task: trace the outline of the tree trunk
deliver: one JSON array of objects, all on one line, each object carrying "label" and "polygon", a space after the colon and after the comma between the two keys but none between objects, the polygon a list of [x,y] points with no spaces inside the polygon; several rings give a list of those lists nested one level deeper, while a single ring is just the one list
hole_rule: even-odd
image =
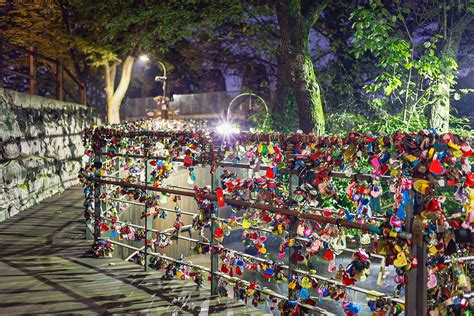
[{"label": "tree trunk", "polygon": [[322,105],[321,94],[320,88],[315,76],[314,67],[308,51],[296,55],[290,62],[290,66],[292,77],[290,81],[297,104],[299,109],[298,113],[300,125],[300,128],[306,133],[313,131],[318,135],[324,134],[325,130],[325,122],[324,113]]},{"label": "tree trunk", "polygon": [[448,132],[449,128],[450,110],[450,83],[441,83],[437,89],[434,97],[435,101],[432,105],[430,110],[429,121],[429,127],[435,129],[439,133],[443,133]]},{"label": "tree trunk", "polygon": [[278,55],[277,62],[276,85],[276,91],[273,97],[272,108],[271,110],[274,117],[278,117],[280,115],[284,113],[288,105],[290,92],[290,86],[288,78],[288,72],[285,68],[285,64]]},{"label": "tree trunk", "polygon": [[[466,13],[461,16],[451,15],[453,20],[449,22],[446,20],[448,12],[445,5],[444,10],[445,19],[444,24],[439,22],[439,33],[444,34],[444,38],[440,46],[440,52],[456,59],[464,32],[469,25],[474,20],[474,16],[470,13]],[[441,82],[437,88],[434,97],[434,102],[431,106],[429,113],[428,122],[429,127],[434,129],[440,133],[448,132],[449,128],[450,114],[450,90],[451,86],[449,82]]]},{"label": "tree trunk", "polygon": [[115,80],[116,72],[118,64],[116,62],[112,65],[105,64],[105,77],[106,85],[105,90],[107,97],[107,118],[109,124],[116,124],[120,123],[120,109],[121,105],[129,86],[131,78],[134,61],[134,57],[130,56],[127,56],[122,68],[121,78],[119,84],[115,90]]},{"label": "tree trunk", "polygon": [[323,134],[325,130],[325,120],[321,97],[321,91],[315,75],[314,66],[311,59],[309,43],[309,37],[310,31],[321,11],[328,3],[322,4],[317,1],[305,1],[305,5],[302,4],[302,0],[277,0],[276,5],[276,9],[280,30],[280,39],[281,61],[283,66],[289,71],[288,75],[290,80],[290,84],[298,106],[298,114],[300,127],[305,133],[314,132],[319,135]]}]

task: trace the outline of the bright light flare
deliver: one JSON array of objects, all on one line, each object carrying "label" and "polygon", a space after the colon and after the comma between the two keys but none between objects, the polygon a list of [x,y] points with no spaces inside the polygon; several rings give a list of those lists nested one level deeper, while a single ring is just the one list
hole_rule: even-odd
[{"label": "bright light flare", "polygon": [[139,58],[139,60],[143,62],[148,62],[150,60],[148,56],[143,54],[144,55],[140,55]]},{"label": "bright light flare", "polygon": [[239,133],[240,131],[239,127],[228,122],[223,122],[216,126],[216,131],[220,134],[226,136]]}]

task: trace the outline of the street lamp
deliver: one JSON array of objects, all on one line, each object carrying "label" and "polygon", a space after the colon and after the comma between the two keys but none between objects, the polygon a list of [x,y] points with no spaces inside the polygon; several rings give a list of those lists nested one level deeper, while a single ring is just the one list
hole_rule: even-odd
[{"label": "street lamp", "polygon": [[148,56],[144,54],[143,54],[139,56],[139,60],[142,62],[148,62],[150,60]]},{"label": "street lamp", "polygon": [[154,98],[158,105],[161,105],[162,115],[162,119],[168,119],[168,111],[167,107],[166,90],[167,70],[165,65],[162,61],[158,61],[159,64],[163,70],[163,76],[157,76],[155,77],[155,81],[160,81],[164,84],[162,84],[163,91],[163,95],[158,97]]}]

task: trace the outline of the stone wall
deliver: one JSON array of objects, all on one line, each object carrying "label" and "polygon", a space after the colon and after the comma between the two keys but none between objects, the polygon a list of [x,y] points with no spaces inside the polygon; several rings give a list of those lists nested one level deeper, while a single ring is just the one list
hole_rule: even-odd
[{"label": "stone wall", "polygon": [[84,149],[82,142],[82,130],[86,127],[98,122],[97,115],[94,110],[85,106],[21,93],[10,90],[0,88],[0,180],[3,186],[0,192],[0,221],[12,216],[24,209],[36,203],[73,185],[78,183],[78,174]]}]

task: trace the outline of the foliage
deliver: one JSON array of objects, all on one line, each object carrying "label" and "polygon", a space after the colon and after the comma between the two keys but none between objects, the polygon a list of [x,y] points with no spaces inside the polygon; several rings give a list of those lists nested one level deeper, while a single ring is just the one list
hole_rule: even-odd
[{"label": "foliage", "polygon": [[370,133],[379,135],[384,134],[391,134],[397,131],[416,132],[425,128],[426,124],[426,118],[422,116],[420,121],[414,122],[407,126],[406,127],[401,112],[392,114],[389,114],[375,118],[353,113],[348,111],[342,111],[344,112],[332,113],[328,116],[328,133],[336,135],[347,135],[348,132],[353,131],[364,133]]},{"label": "foliage", "polygon": [[453,55],[443,51],[436,52],[436,46],[442,35],[438,34],[416,43],[406,23],[407,16],[411,11],[407,8],[397,8],[398,15],[391,13],[384,7],[373,2],[368,8],[361,7],[354,12],[351,17],[355,31],[354,36],[354,53],[356,58],[368,57],[376,60],[380,72],[373,80],[365,85],[364,90],[370,97],[370,103],[390,113],[403,110],[402,129],[410,129],[412,125],[426,127],[423,114],[427,106],[433,103],[440,84],[454,85],[457,72],[457,64]]},{"label": "foliage", "polygon": [[[368,6],[358,8],[352,13],[350,18],[353,23],[354,34],[353,41],[354,46],[353,53],[358,60],[376,61],[377,73],[375,77],[367,77],[364,90],[371,108],[384,113],[383,117],[390,119],[392,114],[403,113],[400,128],[409,130],[416,126],[422,128],[433,126],[436,112],[448,122],[450,113],[443,108],[450,109],[450,96],[458,74],[458,65],[456,61],[464,31],[473,19],[474,6],[464,1],[458,1],[451,5],[445,2],[426,2],[417,6],[410,2],[398,0],[393,2],[370,1]],[[460,91],[456,91],[451,97],[457,100],[460,96]]]},{"label": "foliage", "polygon": [[283,133],[294,132],[299,129],[298,115],[297,113],[298,109],[295,98],[290,91],[288,102],[283,111],[279,112],[272,112],[270,119],[270,129],[264,131],[269,131],[269,132],[273,131]]},{"label": "foliage", "polygon": [[450,127],[450,131],[457,134],[467,137],[472,138],[470,139],[474,138],[474,130],[471,128],[470,121],[473,117],[459,117],[452,115],[451,114],[450,121],[451,125]]},{"label": "foliage", "polygon": [[[71,47],[71,39],[68,35],[62,22],[61,8],[58,1],[45,2],[43,1],[32,1],[10,7],[8,13],[9,14],[0,16],[0,29],[2,29],[2,35],[4,39],[14,44],[24,47],[37,47],[38,51],[47,56],[66,60],[70,57],[68,51]],[[51,43],[55,43],[54,47]]]},{"label": "foliage", "polygon": [[[269,101],[274,84],[265,84],[265,77],[271,77],[270,82],[288,80],[294,72],[281,66],[281,38],[282,30],[273,1],[236,0],[216,1],[151,1],[118,0],[106,1],[78,0],[24,1],[13,6],[6,16],[0,17],[0,26],[6,39],[23,46],[36,45],[44,55],[64,59],[66,65],[84,79],[97,85],[97,94],[103,94],[103,84],[99,84],[97,70],[90,70],[91,66],[119,63],[128,55],[146,53],[153,59],[160,59],[168,66],[171,74],[189,82],[189,93],[198,90],[196,83],[207,70],[246,72],[254,81],[248,86]],[[390,133],[396,130],[414,131],[428,127],[426,111],[436,102],[436,92],[441,84],[448,84],[452,87],[457,75],[456,55],[445,48],[459,22],[474,12],[467,0],[449,1],[420,1],[418,7],[411,2],[402,0],[391,1],[373,0],[363,7],[357,7],[358,3],[336,0],[324,7],[321,1],[314,1],[323,12],[312,28],[329,44],[327,50],[321,52],[317,45],[311,52],[323,98],[328,133],[342,134],[350,130],[369,131],[376,133]],[[292,95],[288,104],[275,108],[268,125],[257,123],[261,129],[287,132],[298,129],[298,107]],[[452,128],[459,133],[466,133],[466,120],[453,118],[451,122]],[[452,91],[452,99],[457,100],[468,91]],[[464,40],[460,54],[466,56],[471,51]],[[292,1],[302,6],[309,5],[311,1]],[[446,26],[441,25],[445,12],[448,12]],[[465,61],[458,56],[460,68]]]}]

